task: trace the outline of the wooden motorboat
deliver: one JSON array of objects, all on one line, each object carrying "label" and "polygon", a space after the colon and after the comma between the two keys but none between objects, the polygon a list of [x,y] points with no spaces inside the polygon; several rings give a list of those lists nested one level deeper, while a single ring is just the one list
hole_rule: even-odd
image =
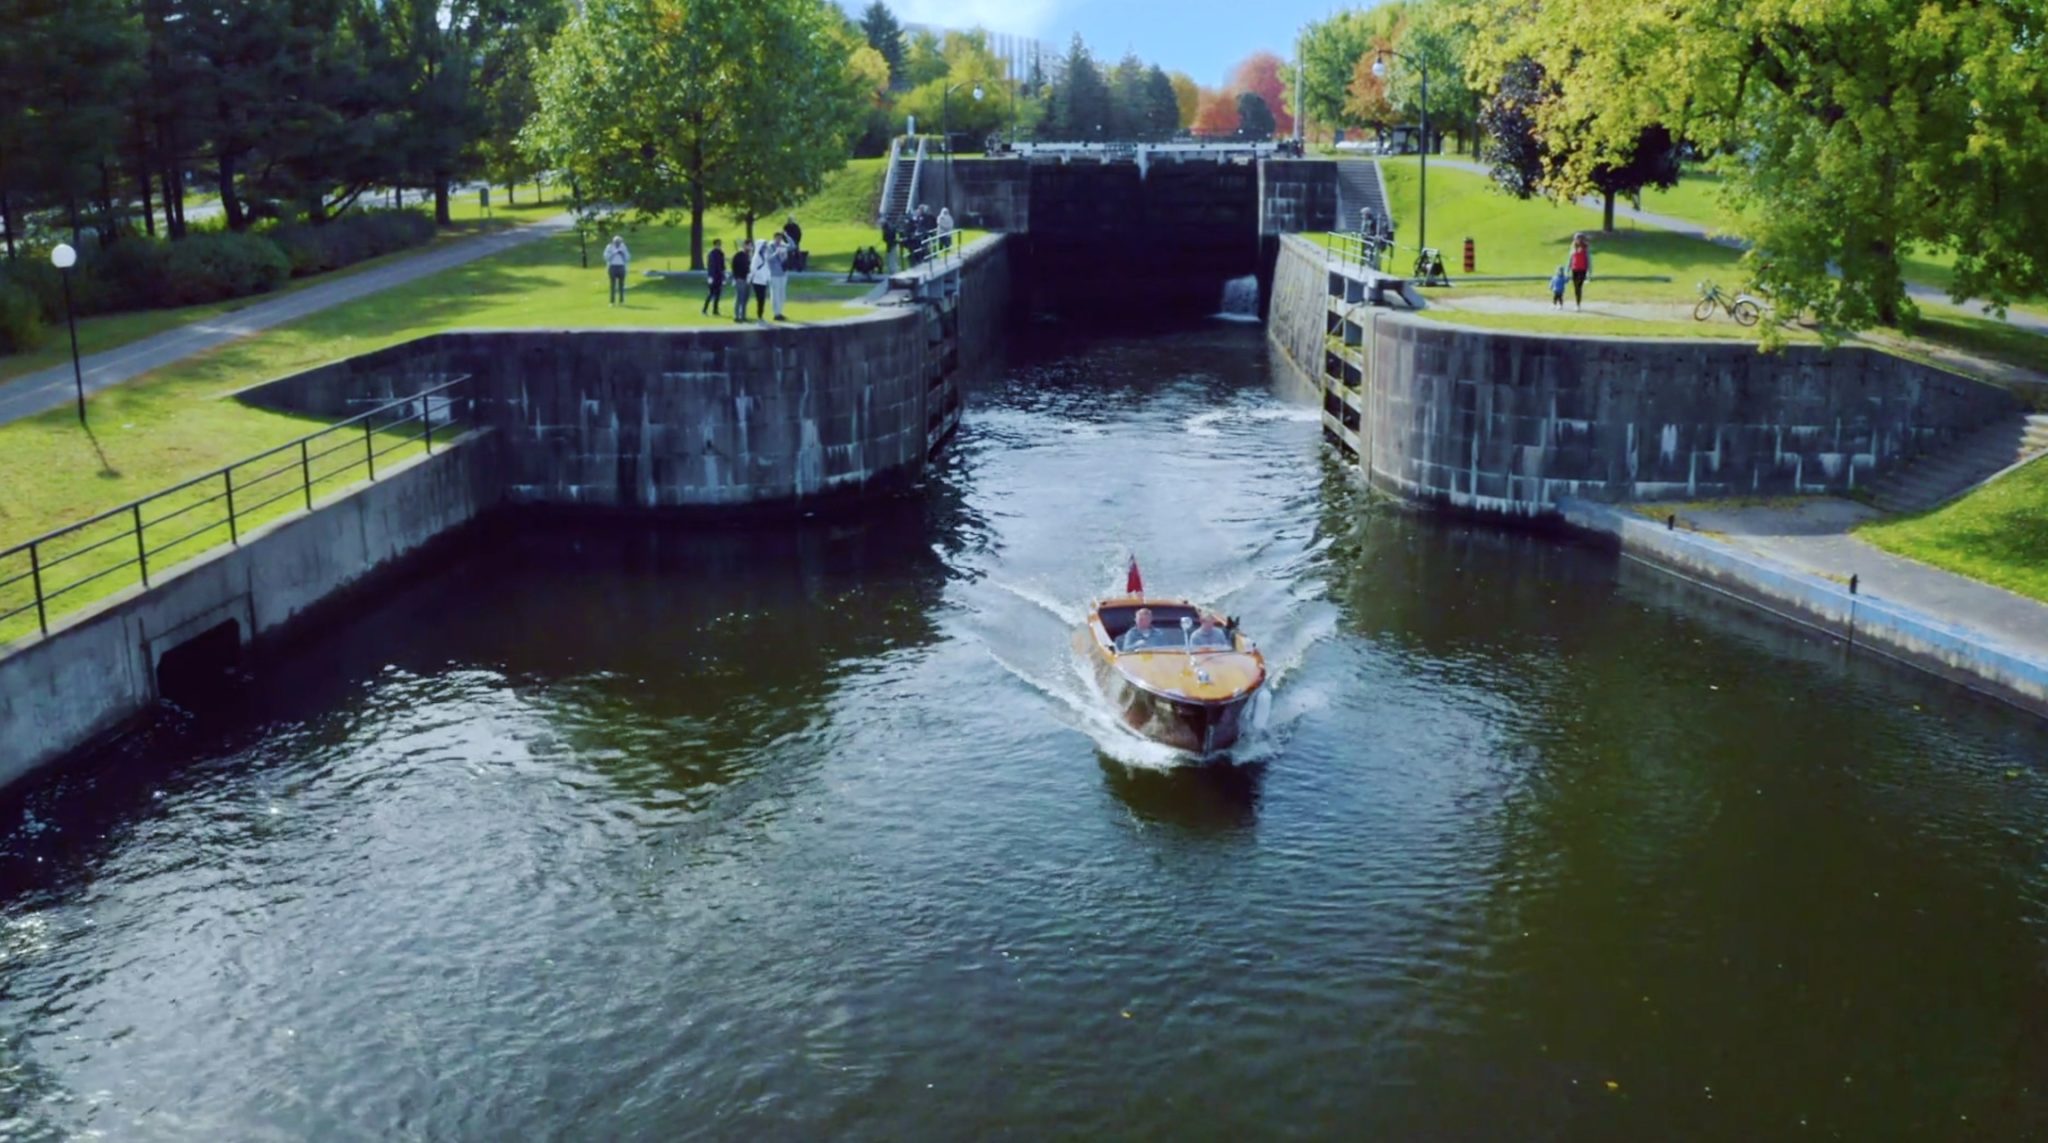
[{"label": "wooden motorboat", "polygon": [[[1243,732],[1248,708],[1267,676],[1263,656],[1232,620],[1220,626],[1228,646],[1194,647],[1204,610],[1189,600],[1145,594],[1134,563],[1126,594],[1097,601],[1091,608],[1086,623],[1073,635],[1077,651],[1089,659],[1102,690],[1118,708],[1123,721],[1143,736],[1206,758],[1231,748]],[[1148,646],[1119,650],[1119,641],[1137,625],[1140,609],[1150,610],[1154,636]]]}]

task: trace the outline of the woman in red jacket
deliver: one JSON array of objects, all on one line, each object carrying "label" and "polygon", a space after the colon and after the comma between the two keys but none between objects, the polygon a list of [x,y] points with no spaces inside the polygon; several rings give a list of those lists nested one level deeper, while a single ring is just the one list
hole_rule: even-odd
[{"label": "woman in red jacket", "polygon": [[1590,252],[1586,235],[1580,232],[1573,237],[1568,264],[1574,291],[1575,308],[1582,308],[1584,283],[1590,274],[1591,263]]}]

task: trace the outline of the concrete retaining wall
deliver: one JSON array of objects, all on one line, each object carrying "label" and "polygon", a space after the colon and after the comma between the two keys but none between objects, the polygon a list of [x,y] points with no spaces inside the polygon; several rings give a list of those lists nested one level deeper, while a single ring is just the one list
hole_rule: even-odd
[{"label": "concrete retaining wall", "polygon": [[344,415],[454,376],[470,374],[476,420],[497,430],[510,501],[634,508],[713,509],[806,502],[829,495],[871,491],[917,478],[927,461],[934,431],[958,413],[955,373],[997,360],[1008,318],[1010,265],[1005,238],[979,241],[959,266],[958,288],[929,305],[884,307],[832,325],[580,331],[464,331],[431,336],[244,391],[240,398],[258,406],[325,417]]},{"label": "concrete retaining wall", "polygon": [[[1744,342],[1561,337],[1460,327],[1354,303],[1349,285],[1330,273],[1321,250],[1297,237],[1282,238],[1276,268],[1272,334],[1300,365],[1329,380],[1334,404],[1356,410],[1359,461],[1375,485],[1413,500],[1503,516],[1552,516],[1561,496],[1613,502],[1852,491],[1911,457],[1952,442],[2013,411],[2012,396],[1998,388],[1864,347],[1791,346],[1769,355]],[[1310,350],[1310,331],[1335,323],[1346,346],[1333,351]]]},{"label": "concrete retaining wall", "polygon": [[1259,196],[1261,204],[1261,233],[1269,235],[1307,231],[1330,231],[1337,227],[1339,171],[1336,163],[1318,160],[1269,159],[1259,162]]},{"label": "concrete retaining wall", "polygon": [[1729,547],[1705,535],[1668,529],[1609,506],[1566,498],[1558,506],[1564,521],[1576,529],[1609,540],[1628,554],[1766,609],[2033,710],[2048,712],[2048,664],[1988,641],[1995,636],[1947,623],[1900,604],[1848,591],[1847,587]]},{"label": "concrete retaining wall", "polygon": [[307,512],[244,534],[240,546],[222,549],[163,573],[149,589],[129,591],[62,623],[50,636],[27,639],[0,658],[0,784],[5,784],[125,723],[151,706],[158,696],[156,667],[166,653],[203,632],[232,622],[243,642],[271,634],[329,597],[473,518],[495,500],[499,477],[489,469],[494,452],[483,434],[473,434],[450,447],[396,466],[368,484]]}]

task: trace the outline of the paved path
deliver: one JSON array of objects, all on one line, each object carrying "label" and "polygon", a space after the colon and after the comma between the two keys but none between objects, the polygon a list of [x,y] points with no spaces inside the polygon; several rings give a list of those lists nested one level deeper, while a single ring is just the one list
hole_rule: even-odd
[{"label": "paved path", "polygon": [[[247,306],[234,312],[185,325],[81,359],[88,394],[116,385],[219,345],[564,231],[572,224],[566,214],[485,236],[458,240],[378,267]],[[58,366],[0,383],[0,425],[73,402],[76,385],[70,361]]]},{"label": "paved path", "polygon": [[[1614,215],[1648,226],[1736,249],[1746,249],[1746,243],[1732,236],[1710,233],[1709,228],[1693,221],[1636,209],[1617,201]],[[1983,303],[1970,298],[1960,302],[1952,301],[1943,289],[1923,284],[1907,283],[1905,292],[1917,303],[1954,308],[1986,316]],[[2010,309],[2005,319],[2008,324],[2048,337],[2048,317]],[[1431,164],[1483,175],[1490,175],[1490,168],[1470,160],[1432,156]],[[1604,209],[1603,200],[1595,195],[1578,199],[1578,206],[1597,211]]]},{"label": "paved path", "polygon": [[1976,639],[2048,661],[2048,604],[1880,550],[1853,535],[1849,529],[1882,513],[1850,500],[1823,497],[1783,505],[1741,506],[1708,503],[1678,508],[1680,523],[1714,534],[1722,541],[1808,573],[1841,580],[1857,576],[1859,593],[1892,601],[1972,630]]}]

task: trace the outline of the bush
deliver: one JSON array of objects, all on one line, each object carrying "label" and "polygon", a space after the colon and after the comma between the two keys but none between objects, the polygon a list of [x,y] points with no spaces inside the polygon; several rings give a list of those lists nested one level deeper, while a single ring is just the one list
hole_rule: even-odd
[{"label": "bush", "polygon": [[430,241],[435,230],[431,219],[417,211],[355,211],[320,224],[291,223],[275,227],[269,235],[286,254],[294,277],[326,272]]},{"label": "bush", "polygon": [[45,329],[39,304],[33,293],[0,276],[0,353],[18,353],[34,349],[42,343]]},{"label": "bush", "polygon": [[170,245],[165,271],[166,285],[160,305],[170,307],[207,303],[275,290],[287,280],[291,271],[290,261],[274,242],[263,236],[245,233],[214,233],[191,235]]},{"label": "bush", "polygon": [[169,268],[171,245],[142,235],[130,234],[113,244],[81,257],[73,293],[80,315],[146,309],[162,305],[170,287]]}]

